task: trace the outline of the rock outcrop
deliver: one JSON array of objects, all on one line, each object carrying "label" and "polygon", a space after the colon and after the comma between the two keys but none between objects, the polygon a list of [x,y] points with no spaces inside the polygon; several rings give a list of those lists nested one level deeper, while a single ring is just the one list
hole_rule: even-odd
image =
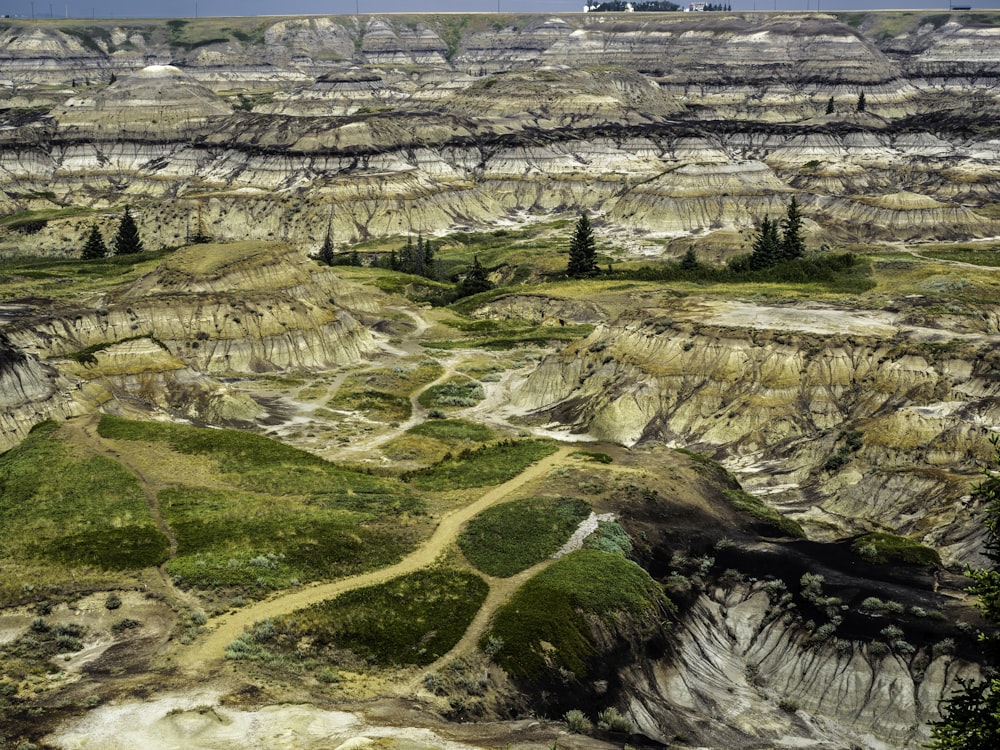
[{"label": "rock outcrop", "polygon": [[979,522],[966,497],[977,472],[993,455],[987,436],[1000,422],[1000,408],[996,335],[908,325],[904,315],[883,311],[846,311],[816,305],[781,307],[704,301],[643,311],[595,330],[591,336],[545,359],[512,395],[515,406],[601,439],[627,443],[652,440],[693,447],[725,460],[748,487],[809,526],[812,533],[826,539],[883,525],[906,534],[924,535],[951,560],[975,560],[981,545]]},{"label": "rock outcrop", "polygon": [[[183,21],[52,26],[11,20],[0,32],[0,67],[5,71],[7,108],[0,112],[0,211],[76,206],[101,210],[128,198],[146,224],[149,245],[175,246],[197,200],[219,239],[283,239],[318,248],[333,201],[335,234],[342,240],[490,225],[500,219],[530,219],[586,207],[608,234],[689,237],[720,258],[739,250],[738,234],[797,194],[813,232],[831,243],[964,239],[1000,235],[991,207],[998,200],[995,74],[1000,58],[986,41],[997,31],[963,15],[904,18],[888,33],[879,17],[864,18],[857,29],[829,14],[714,14],[506,16],[318,17],[210,26],[197,33]],[[65,254],[80,246],[88,222],[57,215],[29,239],[14,231],[0,232],[0,252]],[[860,90],[867,94],[866,112],[855,111]]]},{"label": "rock outcrop", "polygon": [[[374,311],[374,297],[342,281],[331,272],[285,245],[196,245],[169,256],[156,271],[92,305],[42,311],[23,310],[4,328],[9,364],[4,371],[4,393],[10,400],[0,447],[15,445],[30,427],[43,419],[103,407],[112,411],[162,409],[177,418],[216,423],[250,423],[264,412],[245,396],[231,393],[217,378],[257,373],[328,369],[364,358],[374,347],[372,332],[355,317]],[[42,359],[59,365],[60,375],[39,363]]]}]

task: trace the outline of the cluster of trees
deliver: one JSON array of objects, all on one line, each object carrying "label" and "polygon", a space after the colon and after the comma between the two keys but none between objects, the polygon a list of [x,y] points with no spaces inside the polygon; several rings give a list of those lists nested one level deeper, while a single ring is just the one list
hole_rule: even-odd
[{"label": "cluster of trees", "polygon": [[[866,100],[864,91],[860,91],[856,103],[856,112],[866,112]],[[828,100],[826,105],[825,114],[829,115],[835,113],[835,100],[832,95]]]},{"label": "cluster of trees", "polygon": [[749,270],[762,270],[786,261],[802,258],[805,253],[805,243],[802,233],[802,215],[794,196],[788,204],[785,218],[780,221],[773,221],[766,215],[759,225],[753,241],[753,249],[749,259]]},{"label": "cluster of trees", "polygon": [[111,255],[128,255],[142,252],[144,248],[135,220],[131,213],[130,208],[126,206],[110,248],[106,245],[97,224],[93,223],[81,254],[82,259],[89,260],[101,258]]}]

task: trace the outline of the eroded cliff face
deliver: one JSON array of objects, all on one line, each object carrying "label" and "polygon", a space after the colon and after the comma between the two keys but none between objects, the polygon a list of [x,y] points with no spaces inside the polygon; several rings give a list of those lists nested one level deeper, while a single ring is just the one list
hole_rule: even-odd
[{"label": "eroded cliff face", "polygon": [[359,360],[375,348],[372,332],[355,317],[374,311],[376,297],[337,278],[333,273],[285,245],[242,244],[197,245],[169,256],[154,272],[90,305],[22,312],[3,330],[11,361],[5,370],[3,394],[11,400],[7,429],[0,442],[5,448],[17,443],[30,427],[45,418],[101,408],[111,411],[161,409],[174,417],[216,423],[250,423],[264,411],[247,396],[231,393],[218,378],[272,372],[325,370]]},{"label": "eroded cliff face", "polygon": [[[991,206],[998,200],[995,74],[1000,64],[986,19],[953,15],[947,23],[904,17],[893,35],[878,26],[853,28],[834,16],[818,14],[633,14],[628,17],[590,14],[561,17],[334,17],[233,23],[204,38],[181,22],[59,27],[13,22],[0,31],[0,62],[6,75],[5,129],[0,130],[0,211],[75,206],[101,211],[127,198],[136,206],[149,245],[179,245],[197,206],[217,239],[283,239],[318,248],[334,202],[333,228],[340,241],[418,231],[430,233],[587,208],[602,231],[621,236],[689,236],[723,257],[740,249],[739,232],[797,195],[816,237],[831,243],[988,237],[1000,234]],[[0,251],[64,253],[78,249],[90,222],[56,216],[37,232],[0,231]],[[867,93],[866,112],[855,111],[859,91]]]},{"label": "eroded cliff face", "polygon": [[818,629],[822,624],[805,627],[795,615],[773,604],[768,594],[757,584],[715,589],[700,594],[671,636],[674,646],[667,658],[628,667],[622,678],[630,714],[642,733],[667,743],[680,736],[706,747],[737,749],[798,742],[817,748],[865,747],[874,750],[922,747],[929,737],[928,722],[939,719],[939,701],[949,694],[956,679],[978,678],[979,668],[929,644],[915,651],[895,652],[883,643],[843,640]]},{"label": "eroded cliff face", "polygon": [[981,545],[979,524],[966,496],[977,472],[993,455],[987,436],[1000,422],[998,339],[994,333],[925,328],[907,323],[905,315],[886,311],[844,311],[818,305],[771,307],[734,302],[698,301],[640,313],[597,328],[591,336],[546,359],[511,396],[518,407],[536,412],[540,421],[553,421],[602,439],[628,443],[651,440],[692,447],[725,460],[744,485],[808,525],[811,533],[823,539],[884,525],[905,534],[924,536],[950,560],[974,560]]}]

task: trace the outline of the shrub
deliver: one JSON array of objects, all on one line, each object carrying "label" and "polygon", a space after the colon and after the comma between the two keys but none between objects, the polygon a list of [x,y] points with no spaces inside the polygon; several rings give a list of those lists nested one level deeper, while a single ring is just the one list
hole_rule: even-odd
[{"label": "shrub", "polygon": [[623,715],[614,707],[609,707],[598,713],[598,725],[600,728],[608,731],[632,734],[636,730],[633,722],[627,717]]},{"label": "shrub", "polygon": [[316,679],[320,682],[326,684],[333,684],[339,682],[341,678],[337,671],[329,667],[325,667],[316,673]]},{"label": "shrub", "polygon": [[113,592],[107,596],[104,604],[105,608],[109,610],[115,610],[121,607],[122,603],[120,597],[117,593]]},{"label": "shrub", "polygon": [[592,726],[591,722],[581,710],[573,709],[565,713],[564,718],[568,732],[576,734],[585,734],[589,732]]}]

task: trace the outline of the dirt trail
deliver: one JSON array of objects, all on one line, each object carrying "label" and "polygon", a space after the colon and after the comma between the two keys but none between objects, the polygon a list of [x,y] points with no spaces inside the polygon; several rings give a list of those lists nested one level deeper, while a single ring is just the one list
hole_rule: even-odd
[{"label": "dirt trail", "polygon": [[209,624],[215,627],[199,642],[179,652],[176,662],[181,668],[190,671],[209,670],[224,657],[225,647],[256,621],[274,617],[332,598],[351,590],[383,582],[430,565],[454,541],[463,525],[478,513],[497,503],[522,486],[541,477],[568,457],[574,448],[564,446],[555,453],[533,465],[511,480],[484,493],[478,500],[443,517],[431,537],[415,551],[393,566],[329,583],[315,585],[259,602],[242,610],[215,618]]},{"label": "dirt trail", "polygon": [[[68,420],[62,426],[71,441],[99,454],[112,459],[134,475],[145,498],[152,518],[157,528],[169,541],[169,552],[168,561],[176,556],[178,545],[176,536],[163,516],[159,507],[158,492],[166,486],[151,480],[141,468],[142,461],[135,458],[130,452],[128,442],[112,447],[100,436],[98,429],[100,414],[94,414]],[[178,588],[174,585],[171,577],[162,565],[157,569],[165,587],[175,601],[193,609],[200,609],[200,603],[190,594]]]},{"label": "dirt trail", "polygon": [[411,694],[420,688],[425,673],[439,671],[457,658],[475,651],[493,616],[503,605],[507,603],[516,591],[535,575],[556,562],[556,558],[548,558],[523,571],[508,578],[497,578],[486,576],[490,588],[486,599],[481,606],[461,639],[449,651],[421,670],[419,675],[413,679],[407,687],[406,694]]}]

